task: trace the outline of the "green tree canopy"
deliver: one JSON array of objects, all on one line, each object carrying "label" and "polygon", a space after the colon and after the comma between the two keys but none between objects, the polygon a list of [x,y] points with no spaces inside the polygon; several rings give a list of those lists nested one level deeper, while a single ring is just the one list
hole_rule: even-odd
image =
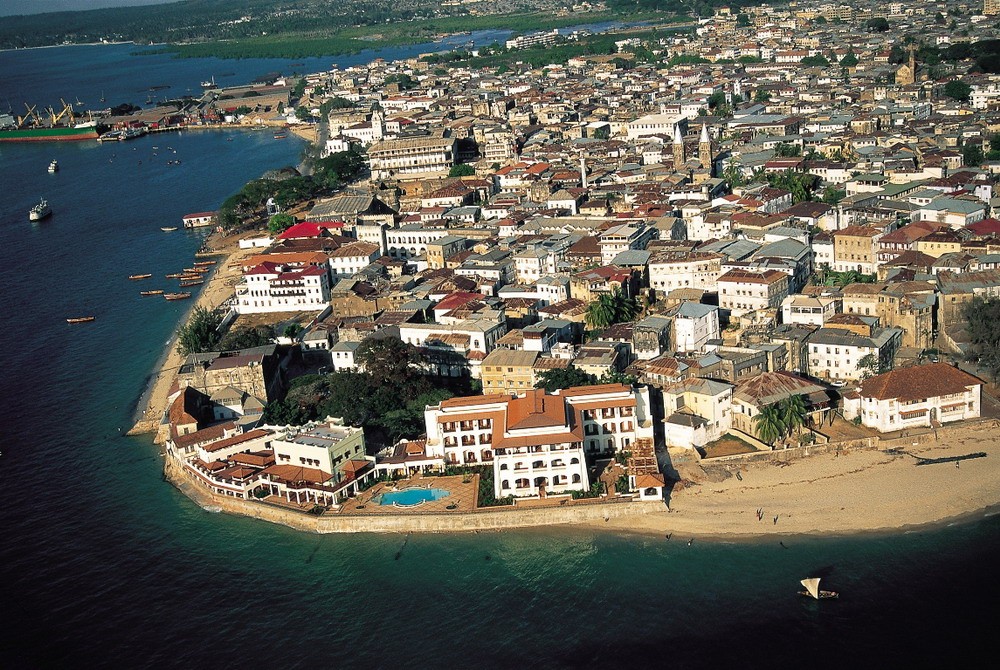
[{"label": "green tree canopy", "polygon": [[598,380],[595,376],[584,372],[574,367],[569,367],[562,369],[553,369],[547,370],[541,373],[536,388],[542,388],[549,392],[553,392],[557,390],[569,388],[596,384]]},{"label": "green tree canopy", "polygon": [[476,173],[472,165],[465,164],[456,164],[451,167],[448,174],[449,177],[457,177],[474,176]]},{"label": "green tree canopy", "polygon": [[219,350],[226,351],[230,351],[249,348],[266,345],[272,342],[274,338],[274,331],[270,326],[263,325],[255,327],[250,327],[244,326],[234,329],[227,333],[222,338],[218,345]]},{"label": "green tree canopy", "polygon": [[218,329],[222,321],[222,316],[218,313],[199,306],[195,308],[188,322],[179,329],[177,341],[177,351],[185,356],[194,353],[201,353],[215,350],[220,340]]},{"label": "green tree canopy", "polygon": [[275,236],[279,235],[292,226],[295,225],[296,221],[292,215],[285,213],[279,213],[270,217],[268,224],[268,232]]},{"label": "green tree canopy", "polygon": [[948,82],[944,87],[943,91],[944,95],[960,102],[967,102],[971,94],[971,86],[960,80],[955,79]]},{"label": "green tree canopy", "polygon": [[853,51],[849,51],[840,61],[840,66],[847,68],[858,66],[859,60]]}]

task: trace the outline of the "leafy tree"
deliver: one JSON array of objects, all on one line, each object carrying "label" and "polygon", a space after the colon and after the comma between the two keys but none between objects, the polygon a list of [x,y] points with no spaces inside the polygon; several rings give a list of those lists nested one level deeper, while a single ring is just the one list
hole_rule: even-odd
[{"label": "leafy tree", "polygon": [[971,86],[960,80],[955,79],[948,82],[944,87],[943,91],[944,95],[960,102],[968,102],[971,92]]},{"label": "leafy tree", "polygon": [[219,350],[229,351],[256,347],[265,345],[271,343],[274,338],[274,332],[272,328],[263,324],[262,326],[250,327],[243,326],[230,331],[222,338],[218,345]]},{"label": "leafy tree", "polygon": [[297,337],[304,329],[302,325],[298,323],[291,323],[284,328],[282,333],[283,337],[293,339]]},{"label": "leafy tree", "polygon": [[754,430],[761,441],[770,445],[781,438],[784,433],[784,428],[778,408],[776,404],[772,404],[761,408],[760,412],[753,417]]},{"label": "leafy tree", "polygon": [[400,90],[409,90],[417,87],[417,83],[410,75],[403,73],[393,74],[385,78],[384,85],[397,84]]},{"label": "leafy tree", "polygon": [[821,198],[822,202],[829,204],[836,204],[846,196],[846,190],[835,188],[837,187],[831,185],[826,187]]},{"label": "leafy tree", "polygon": [[291,99],[298,99],[302,97],[305,92],[307,86],[307,82],[305,78],[300,78],[296,83],[292,90],[291,95]]},{"label": "leafy tree", "polygon": [[303,121],[308,121],[312,119],[312,113],[306,107],[302,106],[298,106],[295,110],[295,115],[298,120]]},{"label": "leafy tree", "polygon": [[726,97],[724,91],[715,91],[708,99],[708,103],[709,109],[714,109],[722,105],[726,105]]},{"label": "leafy tree", "polygon": [[984,154],[980,145],[970,143],[964,145],[962,148],[963,164],[967,166],[974,167],[981,165],[984,159]]},{"label": "leafy tree", "polygon": [[222,321],[222,316],[218,313],[199,306],[195,308],[190,319],[178,332],[177,345],[177,351],[185,356],[194,353],[202,353],[214,350],[220,339],[218,329]]},{"label": "leafy tree", "polygon": [[746,13],[742,12],[737,14],[736,21],[736,25],[739,27],[748,27],[751,25],[749,17]]},{"label": "leafy tree", "polygon": [[806,173],[789,170],[780,172],[768,173],[765,178],[771,187],[780,188],[789,191],[792,195],[793,203],[811,200],[813,192],[820,180],[817,176]]},{"label": "leafy tree", "polygon": [[286,213],[279,213],[270,217],[268,224],[268,232],[273,235],[277,236],[292,226],[295,225],[296,221],[294,217]]},{"label": "leafy tree", "polygon": [[831,65],[828,59],[821,55],[817,54],[818,55],[808,56],[801,59],[800,64],[809,67],[825,67]]},{"label": "leafy tree", "polygon": [[946,18],[940,11],[935,14],[934,20],[936,24],[943,25],[946,23]]},{"label": "leafy tree", "polygon": [[757,103],[766,103],[771,99],[771,94],[767,90],[762,88],[759,88],[755,90],[753,101]]},{"label": "leafy tree", "polygon": [[634,375],[621,371],[612,370],[603,375],[598,381],[601,384],[621,384],[631,386],[637,384],[639,378]]},{"label": "leafy tree", "polygon": [[557,390],[581,386],[593,385],[597,383],[597,378],[593,375],[586,373],[579,369],[574,367],[569,367],[562,369],[552,369],[542,372],[539,376],[539,380],[536,384],[536,388],[542,388],[549,392],[553,392]]},{"label": "leafy tree", "polygon": [[475,170],[471,165],[465,164],[457,164],[452,166],[448,174],[449,177],[458,177],[473,176],[476,174]]},{"label": "leafy tree", "polygon": [[869,19],[865,24],[866,30],[869,32],[887,32],[890,28],[889,22],[885,18],[880,17]]},{"label": "leafy tree", "polygon": [[843,67],[848,68],[858,66],[859,60],[852,50],[850,51],[841,59],[839,64]]},{"label": "leafy tree", "polygon": [[397,336],[378,339],[368,339],[358,348],[355,358],[379,386],[403,387],[408,384],[417,382],[422,379],[421,366],[428,362],[414,345],[402,342]]},{"label": "leafy tree", "polygon": [[870,377],[884,372],[883,367],[878,357],[874,353],[870,353],[859,359],[855,369],[860,371],[862,380]]}]

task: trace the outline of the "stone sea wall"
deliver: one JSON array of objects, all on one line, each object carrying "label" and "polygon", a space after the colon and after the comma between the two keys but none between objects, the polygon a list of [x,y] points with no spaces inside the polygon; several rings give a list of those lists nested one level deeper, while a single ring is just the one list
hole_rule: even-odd
[{"label": "stone sea wall", "polygon": [[166,456],[164,469],[165,477],[182,492],[205,509],[251,517],[313,533],[406,532],[464,532],[600,522],[615,518],[667,511],[665,502],[647,501],[596,503],[563,506],[481,510],[475,512],[431,513],[412,512],[395,515],[346,515],[328,514],[316,516],[268,504],[212,494],[172,458]]}]

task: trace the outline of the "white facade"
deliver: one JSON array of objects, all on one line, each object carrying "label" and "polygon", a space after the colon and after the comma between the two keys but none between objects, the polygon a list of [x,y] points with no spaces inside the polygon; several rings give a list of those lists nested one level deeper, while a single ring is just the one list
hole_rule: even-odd
[{"label": "white facade", "polygon": [[707,343],[711,340],[720,338],[719,311],[718,307],[694,303],[682,303],[675,314],[673,323],[675,338],[675,347],[678,352],[695,352],[702,351]]},{"label": "white facade", "polygon": [[895,328],[885,328],[877,330],[870,338],[840,329],[824,328],[819,330],[810,338],[808,346],[808,371],[810,375],[826,379],[855,381],[861,379],[866,372],[857,368],[862,359],[869,355],[874,356],[884,370],[893,366],[893,358],[900,345],[903,329]]},{"label": "white facade", "polygon": [[331,475],[346,460],[365,457],[365,445],[363,429],[342,424],[341,420],[337,419],[321,425],[308,427],[290,433],[283,439],[274,440],[271,444],[276,464],[316,468]]},{"label": "white facade", "polygon": [[788,296],[782,301],[782,323],[791,324],[800,324],[813,325],[822,327],[826,320],[838,312],[838,300],[831,296],[820,296],[816,297],[797,294]]},{"label": "white facade", "polygon": [[639,438],[652,439],[653,430],[649,412],[648,390],[636,390],[619,384],[568,389],[552,396],[537,388],[519,397],[483,396],[450,399],[426,408],[427,454],[442,457],[449,463],[460,464],[493,462],[496,496],[532,497],[589,489],[585,452],[610,454],[627,448]]},{"label": "white facade", "polygon": [[356,274],[380,257],[380,246],[371,242],[356,242],[344,246],[330,254],[330,267],[335,278],[349,278]]},{"label": "white facade", "polygon": [[[981,383],[975,378],[944,363],[892,371],[866,380],[858,394],[853,397],[845,398],[844,409],[845,419],[860,417],[863,424],[884,433],[904,429],[931,426],[933,422],[941,424],[980,417],[981,411]],[[927,379],[935,379],[934,387],[939,389],[943,387],[950,392],[939,395],[924,394],[921,390]]]},{"label": "white facade", "polygon": [[788,275],[776,270],[768,270],[760,273],[742,270],[731,270],[719,278],[718,285],[720,308],[730,310],[735,316],[751,311],[778,307],[788,294],[789,286]]},{"label": "white facade", "polygon": [[662,256],[651,259],[648,266],[650,286],[660,294],[666,294],[675,289],[682,288],[691,288],[706,291],[715,291],[722,272],[721,267],[722,256],[714,253],[693,253],[678,257]]},{"label": "white facade", "polygon": [[294,268],[287,268],[279,264],[267,262],[253,267],[244,274],[244,282],[236,286],[237,312],[242,314],[306,311],[319,311],[326,308],[330,300],[330,286],[327,266],[310,266]]}]

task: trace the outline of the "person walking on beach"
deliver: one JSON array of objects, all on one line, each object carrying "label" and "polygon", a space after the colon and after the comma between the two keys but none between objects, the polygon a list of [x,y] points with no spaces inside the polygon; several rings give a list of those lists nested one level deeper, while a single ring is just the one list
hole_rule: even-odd
[{"label": "person walking on beach", "polygon": [[776,525],[777,522],[779,517],[777,516],[779,515],[775,515],[773,519],[773,525]]}]

